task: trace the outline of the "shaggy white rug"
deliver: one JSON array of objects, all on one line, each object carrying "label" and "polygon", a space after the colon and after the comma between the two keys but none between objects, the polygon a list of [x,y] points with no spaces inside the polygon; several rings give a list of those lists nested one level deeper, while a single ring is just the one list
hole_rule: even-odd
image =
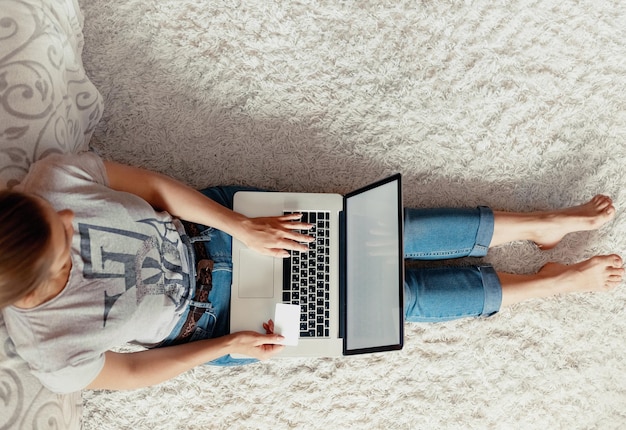
[{"label": "shaggy white rug", "polygon": [[[529,274],[551,259],[571,263],[598,253],[626,252],[626,4],[621,0],[406,0],[348,1],[326,0],[81,0],[86,19],[84,63],[89,74],[105,98],[105,113],[93,144],[105,157],[168,173],[196,187],[233,183],[292,190],[346,192],[395,171],[403,172],[406,205],[427,206],[488,204],[497,209],[524,210],[555,208],[580,203],[599,191],[613,195],[619,208],[617,219],[599,232],[571,235],[556,249],[544,253],[523,242],[493,250],[486,259],[502,270]],[[609,293],[577,295],[525,302],[488,319],[408,325],[403,352],[344,359],[291,359],[232,369],[201,367],[157,387],[129,392],[85,392],[85,429],[326,429],[333,428],[394,429],[614,429],[626,427],[626,286]]]}]

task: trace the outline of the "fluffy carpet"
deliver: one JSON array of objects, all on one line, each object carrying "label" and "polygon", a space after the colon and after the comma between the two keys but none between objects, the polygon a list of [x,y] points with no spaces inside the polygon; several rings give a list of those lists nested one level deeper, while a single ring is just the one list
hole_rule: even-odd
[{"label": "fluffy carpet", "polygon": [[[220,184],[250,184],[282,190],[345,192],[393,172],[403,172],[406,206],[474,206],[482,203],[500,209],[528,211],[579,204],[600,191],[614,196],[619,211],[616,220],[598,232],[570,235],[555,249],[543,253],[529,243],[514,243],[491,251],[486,259],[500,270],[530,274],[550,260],[572,263],[599,253],[626,252],[626,32],[626,4],[620,0],[461,0],[293,1],[256,0],[81,0],[86,19],[84,61],[88,73],[105,98],[105,113],[92,144],[104,157],[167,173],[196,187]],[[284,359],[242,368],[200,367],[158,387],[128,392],[85,392],[85,429],[310,429],[343,428],[384,429],[614,429],[626,427],[626,286],[608,293],[584,294],[530,301],[502,311],[492,318],[407,326],[405,347],[401,352],[343,359]]]}]

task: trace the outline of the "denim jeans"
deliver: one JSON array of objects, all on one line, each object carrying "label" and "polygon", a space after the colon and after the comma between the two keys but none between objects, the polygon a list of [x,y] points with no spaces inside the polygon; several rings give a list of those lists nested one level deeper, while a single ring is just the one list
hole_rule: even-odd
[{"label": "denim jeans", "polygon": [[[407,322],[436,322],[474,316],[488,316],[498,311],[502,301],[501,285],[493,268],[489,264],[468,266],[451,266],[428,268],[408,267],[405,272],[404,296],[405,318]],[[440,260],[464,257],[480,257],[486,255],[493,233],[494,221],[493,212],[485,206],[471,209],[404,209],[404,251],[406,260]],[[229,333],[230,293],[232,280],[231,237],[222,231],[209,227],[198,225],[208,254],[214,262],[212,287],[206,312],[199,321],[197,332],[192,340],[220,337]],[[229,208],[233,208],[233,197],[235,192],[254,188],[228,186],[209,188],[201,191],[205,196]],[[219,365],[230,365],[245,364],[256,360],[236,359],[226,356],[209,363]],[[176,337],[179,331],[175,328],[163,345],[167,345],[167,341]]]},{"label": "denim jeans", "polygon": [[[493,267],[489,265],[473,265],[471,266],[448,266],[432,268],[416,268],[410,267],[405,270],[405,320],[411,322],[436,322],[471,316],[488,316],[499,311],[502,299],[501,283]],[[405,209],[404,232],[405,260],[438,260],[465,257],[481,257],[486,255],[493,234],[494,218],[492,210],[484,207],[469,209]]]}]

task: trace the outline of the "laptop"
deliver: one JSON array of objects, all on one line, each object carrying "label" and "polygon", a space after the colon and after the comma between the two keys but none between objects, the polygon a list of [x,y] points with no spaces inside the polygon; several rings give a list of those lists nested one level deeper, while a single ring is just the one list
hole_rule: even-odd
[{"label": "laptop", "polygon": [[234,210],[250,217],[273,216],[291,213],[303,213],[302,220],[314,225],[313,229],[302,232],[315,237],[307,252],[292,251],[290,257],[285,259],[265,256],[247,248],[243,243],[234,238],[232,247],[233,279],[231,294],[230,332],[249,330],[260,331],[262,323],[274,317],[277,302],[299,307],[297,346],[286,346],[278,356],[315,357],[329,357],[398,350],[403,347],[404,330],[403,294],[404,272],[403,232],[403,212],[400,174],[395,174],[343,196],[338,194],[247,191],[236,192],[234,199]]}]

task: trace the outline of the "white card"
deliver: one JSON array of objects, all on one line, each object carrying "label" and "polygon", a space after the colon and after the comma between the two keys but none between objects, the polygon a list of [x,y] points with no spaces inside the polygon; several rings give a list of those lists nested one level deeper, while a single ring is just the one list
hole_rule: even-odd
[{"label": "white card", "polygon": [[274,333],[282,335],[285,339],[280,343],[284,345],[298,346],[300,317],[300,305],[277,303],[276,305],[274,323]]}]

